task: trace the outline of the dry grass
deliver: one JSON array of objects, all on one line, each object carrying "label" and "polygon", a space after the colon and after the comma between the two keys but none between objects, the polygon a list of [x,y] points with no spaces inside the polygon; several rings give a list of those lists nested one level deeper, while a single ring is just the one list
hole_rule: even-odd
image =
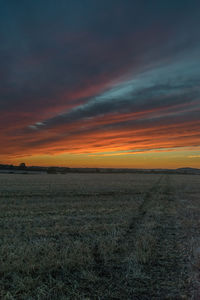
[{"label": "dry grass", "polygon": [[184,250],[183,254],[186,258],[185,260],[188,265],[188,279],[190,291],[190,299],[195,300],[200,300],[200,201],[199,203],[200,195],[200,176],[181,176],[181,180],[176,180],[177,190],[177,197],[181,205],[178,210],[180,217],[180,221],[185,233],[183,242]]},{"label": "dry grass", "polygon": [[[77,174],[55,175],[8,175],[0,175],[0,299],[135,299],[164,299],[163,295],[167,293],[169,297],[175,297],[198,293],[198,285],[199,259],[195,251],[199,246],[200,233],[197,227],[199,221],[195,218],[195,222],[188,219],[188,214],[193,215],[200,210],[200,205],[197,200],[200,190],[197,186],[200,180],[198,176],[170,176],[171,185],[168,177],[158,175],[132,174]],[[173,265],[175,259],[185,264],[180,272],[188,265],[179,288],[175,290],[176,283],[170,287],[169,279],[165,279],[164,269],[168,266]],[[191,282],[189,292],[185,291],[183,286],[186,279]],[[174,281],[178,280],[178,275],[173,271]],[[185,262],[179,260],[180,255],[186,257]],[[173,240],[174,233],[178,235],[177,241]],[[188,240],[191,246],[187,248]],[[163,267],[158,265],[163,263]]]}]

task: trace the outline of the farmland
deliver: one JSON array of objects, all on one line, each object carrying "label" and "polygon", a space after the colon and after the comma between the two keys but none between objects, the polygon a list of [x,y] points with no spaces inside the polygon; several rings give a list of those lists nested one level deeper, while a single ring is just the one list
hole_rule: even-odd
[{"label": "farmland", "polygon": [[186,299],[199,299],[200,291],[200,280],[199,276],[200,268],[200,175],[122,174],[73,174],[61,175],[45,174],[0,174],[0,299],[7,299]]}]

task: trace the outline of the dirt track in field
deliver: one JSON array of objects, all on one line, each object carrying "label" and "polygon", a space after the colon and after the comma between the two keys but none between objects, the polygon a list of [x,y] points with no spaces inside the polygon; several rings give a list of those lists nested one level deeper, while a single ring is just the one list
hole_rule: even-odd
[{"label": "dirt track in field", "polygon": [[199,200],[200,190],[200,176],[191,175],[99,174],[72,174],[74,175],[30,176],[1,175],[0,206],[0,298],[21,300],[32,299],[48,300],[73,299],[88,300],[133,299],[177,299],[200,300],[200,204]]},{"label": "dirt track in field", "polygon": [[150,189],[144,196],[143,200],[137,211],[134,212],[132,220],[123,236],[118,241],[118,246],[109,266],[104,264],[97,246],[94,248],[94,255],[96,264],[95,269],[98,274],[106,279],[106,277],[109,289],[116,290],[116,299],[124,298],[125,299],[189,299],[187,283],[187,274],[186,263],[180,246],[184,235],[183,228],[181,228],[177,213],[177,205],[175,193],[170,177],[166,176],[162,176]]}]

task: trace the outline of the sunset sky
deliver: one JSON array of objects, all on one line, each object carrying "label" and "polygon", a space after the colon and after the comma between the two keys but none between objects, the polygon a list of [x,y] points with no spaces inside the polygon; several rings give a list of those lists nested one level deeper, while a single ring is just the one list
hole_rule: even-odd
[{"label": "sunset sky", "polygon": [[40,0],[4,1],[0,3],[0,163],[18,164],[23,161],[29,165],[52,165],[75,167],[96,167],[157,168],[200,167],[200,0],[188,0],[77,0]]}]

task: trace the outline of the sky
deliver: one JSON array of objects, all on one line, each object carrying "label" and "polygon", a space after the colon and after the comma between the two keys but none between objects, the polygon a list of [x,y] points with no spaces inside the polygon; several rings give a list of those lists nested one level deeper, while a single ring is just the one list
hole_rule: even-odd
[{"label": "sky", "polygon": [[170,0],[166,1],[154,0],[66,0],[33,0],[0,0],[0,163],[18,164],[22,162],[31,165],[82,167],[161,168],[200,167],[200,0]]}]

